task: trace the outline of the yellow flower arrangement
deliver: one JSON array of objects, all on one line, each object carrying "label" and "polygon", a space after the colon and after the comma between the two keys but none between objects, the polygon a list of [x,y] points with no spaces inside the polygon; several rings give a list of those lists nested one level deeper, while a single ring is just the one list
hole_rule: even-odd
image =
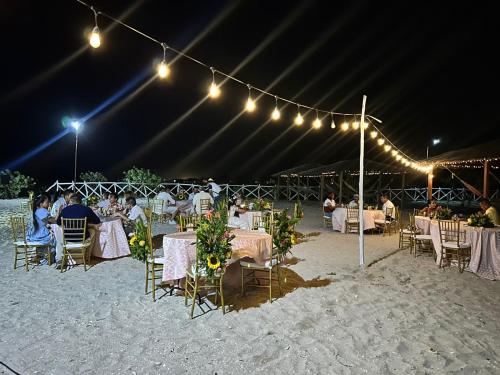
[{"label": "yellow flower arrangement", "polygon": [[137,236],[133,236],[133,238],[132,236],[129,242],[129,243],[132,247],[137,240]]},{"label": "yellow flower arrangement", "polygon": [[207,258],[207,266],[212,269],[215,270],[219,268],[220,266],[220,261],[218,257],[212,255],[208,255]]},{"label": "yellow flower arrangement", "polygon": [[143,240],[142,239],[139,243],[139,244],[142,248],[145,244],[145,241]]}]

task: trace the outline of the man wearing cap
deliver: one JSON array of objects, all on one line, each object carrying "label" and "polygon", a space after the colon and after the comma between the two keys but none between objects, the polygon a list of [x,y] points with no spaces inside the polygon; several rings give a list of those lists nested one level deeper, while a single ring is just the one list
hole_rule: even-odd
[{"label": "man wearing cap", "polygon": [[209,178],[208,181],[208,185],[209,191],[212,196],[214,201],[214,205],[217,206],[219,199],[220,201],[221,196],[220,194],[222,189],[221,188],[217,183],[216,184],[212,178]]}]

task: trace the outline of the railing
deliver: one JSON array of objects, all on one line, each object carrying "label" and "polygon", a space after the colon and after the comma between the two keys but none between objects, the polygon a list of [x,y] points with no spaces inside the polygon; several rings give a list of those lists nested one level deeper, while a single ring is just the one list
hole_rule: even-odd
[{"label": "railing", "polygon": [[[178,194],[182,188],[189,194],[196,184],[168,183],[163,183],[157,186],[124,182],[56,182],[48,188],[47,192],[70,189],[79,193],[86,197],[93,195],[101,196],[106,192],[114,192],[121,194],[127,191],[131,191],[140,197],[149,198],[156,196],[163,187],[169,187],[174,194]],[[263,185],[242,185],[220,184],[223,194],[230,196],[238,192],[246,198],[263,198],[273,200],[285,199],[290,201],[297,200],[321,200],[319,186],[292,185],[285,186]],[[482,197],[476,195],[464,188],[439,188],[432,189],[432,197],[441,202],[476,202]],[[404,188],[404,201],[409,202],[427,202],[427,188],[423,187]],[[390,201],[400,202],[403,191],[399,189],[393,189],[389,187],[383,190],[388,193]],[[492,201],[500,199],[500,190],[491,190],[489,197]],[[365,192],[365,198],[371,197],[375,198],[378,192],[374,190]]]}]

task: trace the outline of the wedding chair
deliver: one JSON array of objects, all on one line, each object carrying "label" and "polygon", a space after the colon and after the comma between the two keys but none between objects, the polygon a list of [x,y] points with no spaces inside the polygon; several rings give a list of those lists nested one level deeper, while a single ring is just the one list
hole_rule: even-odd
[{"label": "wedding chair", "polygon": [[157,218],[159,223],[164,223],[166,222],[167,214],[164,212],[165,202],[164,200],[157,199],[153,199],[152,202],[152,211]]},{"label": "wedding chair", "polygon": [[387,219],[389,217],[393,218],[392,217],[394,210],[395,209],[391,208],[386,207],[386,209],[384,213],[384,219],[378,219],[374,220],[375,226],[380,230],[382,230],[382,235],[383,233],[384,237],[387,232],[390,236],[391,235],[392,225],[392,221]]},{"label": "wedding chair", "polygon": [[204,214],[205,214],[210,211],[211,207],[210,199],[200,199],[200,208],[202,216]]},{"label": "wedding chair", "polygon": [[[326,228],[330,226],[331,228],[332,224],[332,217],[326,215],[323,208],[322,209],[323,224],[325,228]],[[333,216],[333,213],[332,214]]]},{"label": "wedding chair", "polygon": [[414,216],[418,216],[421,215],[421,210],[416,208],[413,209],[413,214]]},{"label": "wedding chair", "polygon": [[28,201],[22,201],[20,204],[20,211],[24,214],[29,214],[32,212],[32,208],[30,203],[32,202]]},{"label": "wedding chair", "polygon": [[26,226],[24,217],[10,217],[11,229],[12,229],[13,243],[15,249],[14,270],[16,270],[19,256],[24,257],[24,267],[27,272],[29,263],[35,263],[34,261],[38,256],[38,249],[46,249],[48,264],[51,265],[51,260],[50,245],[39,243],[41,242],[28,242],[26,236]]},{"label": "wedding chair", "polygon": [[[263,264],[247,262],[248,261],[240,261],[241,275],[241,295],[244,296],[247,287],[268,288],[269,290],[269,302],[272,303],[272,288],[273,282],[277,282],[280,296],[282,295],[281,280],[281,273],[280,266],[283,260],[283,258],[278,252],[273,244],[270,258]],[[273,239],[275,222],[273,214],[270,217],[269,233]],[[265,281],[264,285],[261,281]]]},{"label": "wedding chair", "polygon": [[460,273],[462,273],[470,260],[471,254],[471,244],[466,241],[464,231],[460,231],[460,221],[438,220],[439,232],[441,243],[441,255],[439,268],[442,268],[444,258],[446,257],[451,267],[451,260],[456,259],[458,264],[458,269]]},{"label": "wedding chair", "polygon": [[149,249],[149,253],[146,259],[146,273],[145,290],[145,294],[148,294],[148,290],[149,282],[151,281],[152,298],[154,303],[156,300],[156,290],[161,288],[161,283],[159,284],[155,283],[157,278],[161,279],[162,277],[156,273],[162,273],[165,262],[165,257],[155,256],[155,249],[153,248],[152,233],[152,210],[145,211],[148,224],[147,225],[147,238]]},{"label": "wedding chair", "polygon": [[359,209],[355,208],[351,208],[347,207],[346,224],[346,229],[347,233],[359,233],[360,228],[359,215]]},{"label": "wedding chair", "polygon": [[197,249],[196,254],[196,259],[194,264],[188,267],[186,271],[185,298],[185,306],[188,306],[188,298],[191,298],[191,303],[190,318],[193,319],[194,309],[198,299],[198,305],[201,305],[201,297],[198,295],[201,290],[215,291],[215,304],[217,307],[218,297],[220,297],[222,313],[225,314],[224,294],[223,287],[223,279],[225,271],[225,268],[217,271],[212,278],[207,277],[206,272],[201,266],[199,259],[199,252]]},{"label": "wedding chair", "polygon": [[427,252],[432,254],[434,253],[434,249],[431,235],[420,234],[420,229],[417,228],[415,222],[415,215],[409,214],[410,222],[410,228],[414,228],[413,229],[412,237],[410,247],[410,255],[413,249],[415,257],[417,257],[417,252]]},{"label": "wedding chair", "polygon": [[61,267],[61,273],[65,269],[69,257],[74,260],[80,258],[83,260],[84,266],[84,270],[87,271],[87,264],[89,259],[89,254],[86,253],[90,251],[91,239],[86,237],[87,229],[87,218],[79,219],[61,218],[61,226],[63,234],[63,251]]},{"label": "wedding chair", "polygon": [[189,231],[193,231],[197,228],[199,221],[199,217],[198,215],[194,215],[184,216],[181,215],[179,221],[179,232]]}]

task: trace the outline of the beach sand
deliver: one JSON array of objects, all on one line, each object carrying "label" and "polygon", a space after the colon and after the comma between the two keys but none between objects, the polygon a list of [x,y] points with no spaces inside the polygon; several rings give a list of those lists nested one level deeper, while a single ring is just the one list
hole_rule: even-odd
[{"label": "beach sand", "polygon": [[[231,310],[224,316],[220,310],[204,313],[196,309],[197,319],[190,320],[183,298],[158,292],[160,299],[153,303],[150,295],[144,295],[145,266],[130,257],[97,263],[86,272],[79,266],[61,274],[52,267],[38,266],[26,272],[21,268],[13,270],[13,251],[10,241],[9,215],[18,211],[19,201],[0,201],[0,362],[0,374],[10,372],[3,364],[22,374],[500,374],[500,283],[481,279],[469,272],[459,273],[456,268],[439,270],[430,256],[422,255],[415,259],[407,250],[397,251],[397,236],[366,235],[366,263],[370,265],[363,271],[358,267],[358,236],[335,233],[323,227],[318,203],[304,204],[305,219],[297,228],[302,233],[321,232],[294,247],[285,271],[284,295],[270,304],[265,291],[249,292],[242,298],[236,288],[227,287],[226,298]],[[167,233],[176,229],[172,226],[161,225],[155,228],[155,233]]]}]

